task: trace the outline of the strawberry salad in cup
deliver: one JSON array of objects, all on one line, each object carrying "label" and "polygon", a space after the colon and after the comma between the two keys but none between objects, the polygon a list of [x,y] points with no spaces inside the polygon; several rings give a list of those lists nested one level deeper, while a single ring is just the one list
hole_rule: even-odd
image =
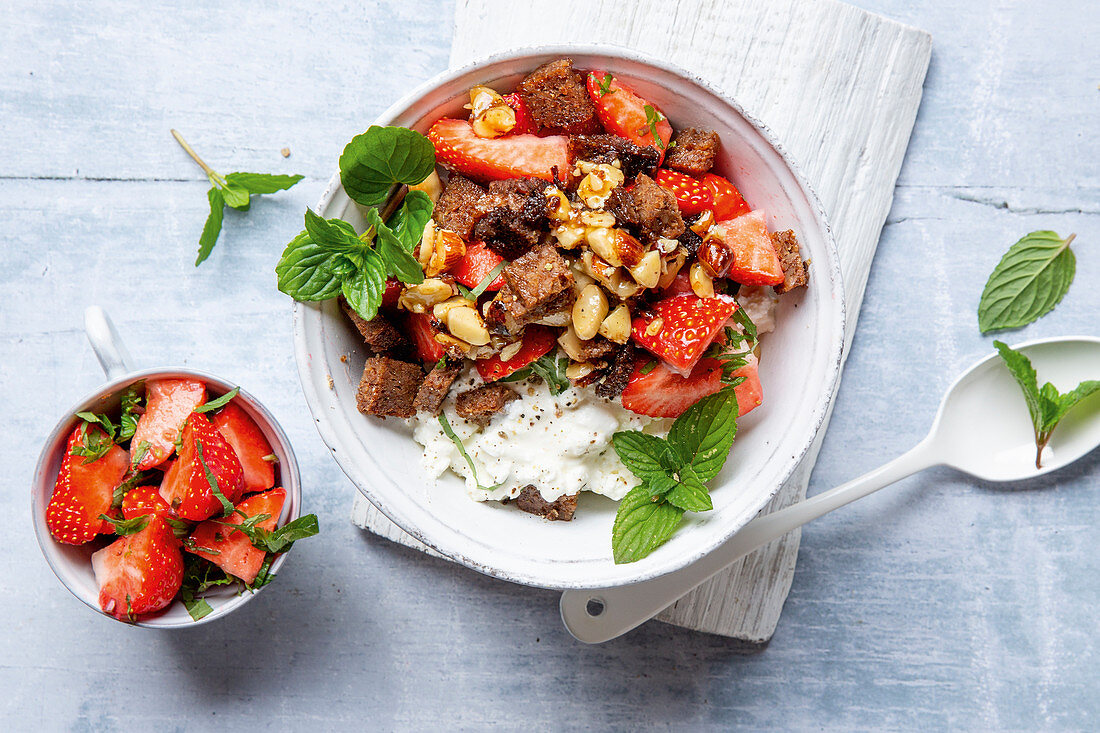
[{"label": "strawberry salad in cup", "polygon": [[758,336],[772,329],[776,298],[808,283],[795,232],[769,232],[765,212],[751,208],[731,181],[712,172],[721,142],[717,131],[674,126],[659,109],[609,72],[576,69],[568,58],[534,68],[513,90],[473,86],[464,116],[433,121],[425,137],[404,128],[375,126],[349,143],[340,160],[342,187],[364,212],[368,227],[362,235],[342,220],[306,214],[306,230],[288,246],[278,267],[280,289],[301,301],[341,297],[341,308],[363,337],[368,353],[356,400],[365,415],[409,419],[429,473],[438,476],[449,468],[464,478],[472,499],[511,502],[521,510],[556,520],[572,519],[581,490],[622,499],[638,488],[669,499],[678,510],[702,511],[711,507],[704,483],[718,472],[691,431],[720,430],[712,444],[730,446],[736,418],[756,408],[764,398],[758,375]]},{"label": "strawberry salad in cup", "polygon": [[122,391],[117,414],[77,413],[81,421],[70,435],[45,516],[48,531],[58,543],[94,547],[90,560],[99,590],[98,604],[103,612],[123,621],[134,621],[163,610],[179,599],[196,622],[213,610],[202,594],[214,587],[228,586],[251,591],[270,582],[272,561],[296,540],[318,533],[316,517],[312,514],[277,527],[287,494],[279,485],[277,459],[262,431],[236,399],[236,389],[208,401],[207,384],[195,378],[160,378],[138,381]]}]

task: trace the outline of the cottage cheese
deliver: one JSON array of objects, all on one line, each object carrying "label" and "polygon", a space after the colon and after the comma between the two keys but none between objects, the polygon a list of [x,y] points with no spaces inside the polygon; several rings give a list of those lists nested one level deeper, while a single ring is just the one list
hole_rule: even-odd
[{"label": "cottage cheese", "polygon": [[667,421],[637,415],[612,402],[601,399],[588,390],[572,388],[555,397],[545,384],[515,383],[520,398],[510,402],[484,429],[457,416],[454,410],[454,394],[470,387],[472,378],[464,374],[444,404],[443,411],[475,465],[482,486],[501,485],[491,491],[479,490],[469,467],[434,415],[421,414],[411,420],[415,440],[424,446],[423,467],[432,476],[441,476],[448,468],[465,479],[467,492],[474,500],[483,501],[515,497],[523,486],[534,484],[547,502],[585,490],[619,500],[638,482],[620,462],[611,445],[611,436],[619,430],[642,430],[659,435],[667,431]]}]

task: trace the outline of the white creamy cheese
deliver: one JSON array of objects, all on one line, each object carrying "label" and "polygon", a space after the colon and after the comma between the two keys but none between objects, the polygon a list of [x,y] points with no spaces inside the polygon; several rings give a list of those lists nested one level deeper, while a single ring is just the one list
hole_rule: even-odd
[{"label": "white creamy cheese", "polygon": [[775,313],[778,297],[770,286],[741,286],[736,296],[736,300],[757,328],[758,336],[775,330]]},{"label": "white creamy cheese", "polygon": [[440,476],[449,468],[464,479],[469,496],[480,501],[514,498],[522,487],[533,483],[547,502],[585,490],[619,500],[638,482],[620,462],[611,445],[611,436],[619,430],[643,430],[657,434],[667,432],[667,422],[631,413],[616,402],[605,401],[586,389],[571,388],[555,398],[546,385],[521,382],[511,385],[519,394],[484,429],[457,416],[454,410],[454,395],[472,386],[469,371],[458,379],[442,410],[476,466],[478,480],[484,486],[501,485],[492,491],[480,490],[465,460],[444,432],[437,418],[423,413],[411,420],[415,440],[424,446],[423,467],[432,476]]}]

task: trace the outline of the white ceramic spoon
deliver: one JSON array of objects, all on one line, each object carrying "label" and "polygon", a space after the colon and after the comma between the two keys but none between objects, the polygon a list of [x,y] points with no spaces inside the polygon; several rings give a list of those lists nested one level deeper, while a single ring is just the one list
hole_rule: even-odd
[{"label": "white ceramic spoon", "polygon": [[[769,515],[757,517],[706,557],[676,572],[637,584],[604,589],[565,591],[559,603],[564,624],[572,635],[585,643],[600,643],[617,637],[656,615],[676,600],[750,552],[815,519],[912,474],[935,465],[947,465],[981,479],[998,482],[1031,479],[1066,466],[1100,445],[1100,392],[1087,399],[1065,416],[1043,454],[1042,469],[1036,469],[1034,433],[1021,390],[995,352],[963,373],[949,389],[927,437],[907,453],[857,479]],[[1040,384],[1049,380],[1064,393],[1084,380],[1100,378],[1100,337],[1071,337],[1027,342],[1015,348],[1027,354],[1038,372]]]}]

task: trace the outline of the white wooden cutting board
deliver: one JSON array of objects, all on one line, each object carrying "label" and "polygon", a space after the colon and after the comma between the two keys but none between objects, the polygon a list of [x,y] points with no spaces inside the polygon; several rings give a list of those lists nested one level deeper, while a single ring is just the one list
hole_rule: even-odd
[{"label": "white wooden cutting board", "polygon": [[[508,48],[555,43],[608,43],[631,48],[694,71],[739,101],[745,110],[767,124],[797,162],[824,204],[839,248],[848,304],[847,347],[851,342],[874,252],[893,197],[894,187],[913,126],[930,57],[931,39],[927,33],[832,0],[703,0],[675,4],[665,0],[458,0],[451,63],[453,67]],[[666,609],[658,618],[669,623],[735,638],[746,649],[762,648],[774,632],[793,577],[800,537],[797,531],[753,553]],[[377,534],[431,552],[403,532],[358,494],[353,509],[353,522]],[[824,430],[801,466],[763,512],[767,513],[803,498]]]}]

